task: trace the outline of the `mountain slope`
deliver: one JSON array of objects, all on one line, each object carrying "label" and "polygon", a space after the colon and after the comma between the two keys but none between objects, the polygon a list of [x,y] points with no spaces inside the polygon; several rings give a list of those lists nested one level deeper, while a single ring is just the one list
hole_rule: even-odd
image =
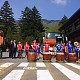
[{"label": "mountain slope", "polygon": [[48,32],[59,32],[59,30],[58,30],[60,26],[58,24],[60,20],[50,20],[42,19],[42,23],[45,28],[45,31]]}]

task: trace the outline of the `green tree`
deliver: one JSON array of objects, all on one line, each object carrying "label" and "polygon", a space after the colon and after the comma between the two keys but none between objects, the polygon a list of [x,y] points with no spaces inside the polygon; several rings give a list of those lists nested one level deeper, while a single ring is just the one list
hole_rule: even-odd
[{"label": "green tree", "polygon": [[59,27],[60,26],[64,25],[67,21],[68,19],[66,15],[65,14],[59,23]]},{"label": "green tree", "polygon": [[6,37],[6,41],[9,42],[12,38],[12,29],[9,27],[7,31]]},{"label": "green tree", "polygon": [[[4,25],[2,20],[0,15],[0,30],[4,31]],[[1,12],[1,9],[0,11]],[[0,14],[1,16],[1,13]]]},{"label": "green tree", "polygon": [[[39,12],[36,8],[35,5],[32,9],[32,11],[30,8],[26,7],[24,11],[22,11],[22,13],[20,21],[20,33],[22,37],[23,40],[29,40],[27,39],[25,38],[37,39],[40,38],[38,36],[40,35],[38,34],[44,31],[44,28],[41,22],[41,17]],[[32,37],[33,38],[31,38],[31,37]]]},{"label": "green tree", "polygon": [[38,34],[44,31],[44,28],[41,22],[41,17],[39,12],[35,6],[32,8],[32,16],[31,14],[32,18],[31,16],[32,20],[32,24],[33,34],[36,39],[37,36],[37,39],[40,35]]},{"label": "green tree", "polygon": [[16,31],[15,25],[15,21],[13,17],[12,7],[11,9],[10,6],[8,2],[9,1],[5,1],[3,5],[0,10],[0,16],[2,23],[3,25],[4,23],[3,30],[6,36],[6,34],[9,27],[10,27],[13,33]]},{"label": "green tree", "polygon": [[31,35],[31,9],[27,7],[26,7],[24,11],[22,11],[22,13],[21,18],[19,23],[20,29],[20,33],[22,37],[22,38],[24,41],[26,37]]}]

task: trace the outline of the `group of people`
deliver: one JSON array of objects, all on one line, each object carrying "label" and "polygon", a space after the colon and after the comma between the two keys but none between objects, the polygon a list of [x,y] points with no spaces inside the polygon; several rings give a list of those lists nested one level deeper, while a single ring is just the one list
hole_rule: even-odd
[{"label": "group of people", "polygon": [[[18,51],[18,57],[22,57],[23,50],[25,51],[25,58],[30,50],[32,51],[30,52],[33,52],[37,54],[37,57],[38,59],[41,52],[41,50],[43,50],[43,52],[49,52],[50,50],[50,44],[46,42],[47,43],[44,43],[41,47],[40,43],[37,43],[35,39],[31,44],[27,44],[29,43],[27,41],[24,45],[19,41],[17,45],[16,40],[12,41],[12,39],[9,45],[9,57],[14,58],[16,57],[16,51]],[[53,47],[54,51],[59,52],[63,52],[65,55],[65,59],[67,59],[69,53],[74,53],[72,52],[76,53],[77,59],[77,61],[80,57],[80,44],[78,42],[74,42],[74,44],[71,43],[71,41],[68,41],[68,43],[57,44],[54,46]],[[23,48],[24,48],[25,49],[23,49]],[[44,49],[42,49],[42,48],[43,48]]]},{"label": "group of people", "polygon": [[9,57],[14,58],[16,58],[16,51],[18,51],[18,53],[17,57],[22,58],[23,57],[22,54],[24,50],[25,54],[25,58],[30,50],[31,47],[31,51],[37,53],[37,58],[39,58],[39,54],[41,50],[41,46],[39,42],[38,44],[35,39],[31,44],[32,45],[28,44],[28,43],[27,41],[24,45],[19,41],[17,45],[16,40],[11,40],[9,46]]},{"label": "group of people", "polygon": [[58,44],[56,46],[57,52],[63,52],[65,55],[66,60],[68,55],[68,54],[72,53],[76,53],[77,60],[80,59],[80,44],[78,42],[74,42],[72,45],[71,41],[67,41],[69,42],[65,44],[64,42],[62,45]]},{"label": "group of people", "polygon": [[9,57],[11,58],[15,58],[16,56],[17,47],[16,40],[11,40],[8,46],[9,50]]}]

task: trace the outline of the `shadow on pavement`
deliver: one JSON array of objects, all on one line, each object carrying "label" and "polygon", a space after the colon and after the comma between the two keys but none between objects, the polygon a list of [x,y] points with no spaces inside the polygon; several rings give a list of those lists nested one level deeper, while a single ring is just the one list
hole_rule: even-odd
[{"label": "shadow on pavement", "polygon": [[[3,57],[1,58],[0,59],[8,59],[12,57]],[[21,58],[21,59],[26,57],[16,57],[11,59],[16,59],[19,58],[17,59]]]}]

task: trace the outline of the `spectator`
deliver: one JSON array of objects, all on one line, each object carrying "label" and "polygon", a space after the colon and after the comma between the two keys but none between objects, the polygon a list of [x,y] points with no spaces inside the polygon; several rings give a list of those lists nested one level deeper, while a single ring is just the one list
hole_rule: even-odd
[{"label": "spectator", "polygon": [[13,55],[14,59],[16,57],[16,53],[17,47],[16,40],[14,40],[13,44],[14,42],[14,48]]},{"label": "spectator", "polygon": [[13,57],[14,45],[13,40],[11,40],[9,44],[9,57],[13,59]]}]

